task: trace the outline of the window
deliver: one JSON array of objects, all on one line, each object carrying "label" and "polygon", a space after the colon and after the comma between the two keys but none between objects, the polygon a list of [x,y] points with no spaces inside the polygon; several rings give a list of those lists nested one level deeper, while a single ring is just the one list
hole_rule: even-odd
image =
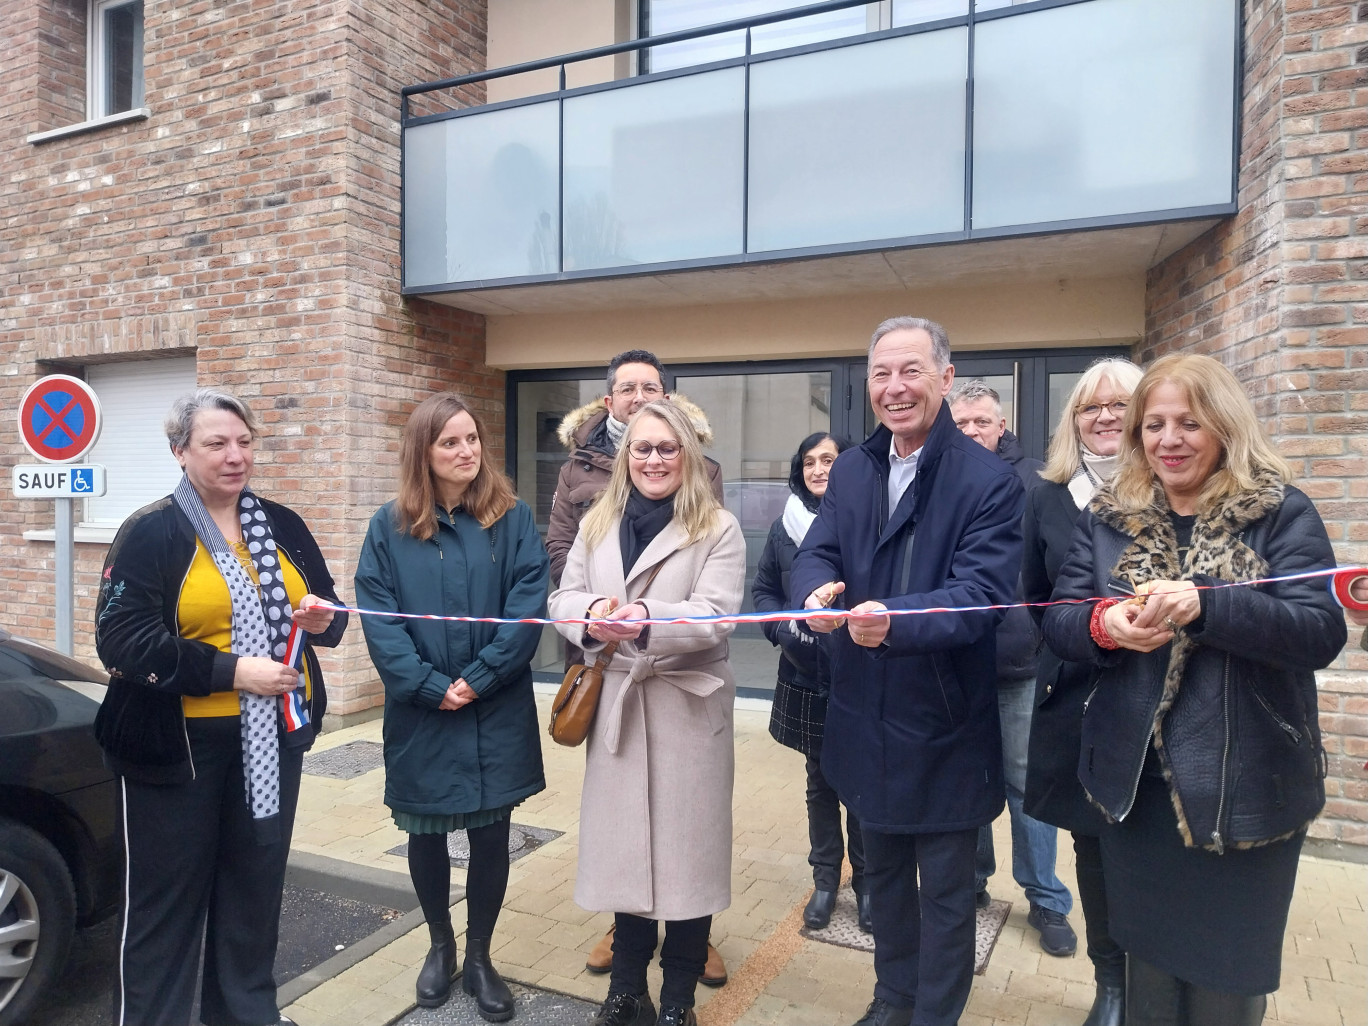
[{"label": "window", "polygon": [[88,69],[89,118],[97,119],[143,107],[144,98],[143,75],[143,0],[91,0],[89,23]]},{"label": "window", "polygon": [[107,466],[107,493],[102,497],[86,499],[82,525],[88,527],[116,527],[130,514],[145,505],[170,493],[180,481],[181,471],[169,448],[163,428],[164,418],[174,400],[196,388],[196,362],[194,357],[177,357],[89,366],[84,377],[100,398],[102,427],[100,438],[87,457],[88,462]]}]

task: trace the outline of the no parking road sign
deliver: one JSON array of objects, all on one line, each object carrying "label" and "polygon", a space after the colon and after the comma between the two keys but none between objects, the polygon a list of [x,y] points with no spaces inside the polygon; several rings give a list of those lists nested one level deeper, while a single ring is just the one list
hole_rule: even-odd
[{"label": "no parking road sign", "polygon": [[71,376],[58,374],[44,377],[31,386],[24,394],[19,408],[19,427],[23,443],[35,457],[48,463],[67,463],[81,458],[98,440],[101,426],[100,404],[95,393],[87,383]]}]

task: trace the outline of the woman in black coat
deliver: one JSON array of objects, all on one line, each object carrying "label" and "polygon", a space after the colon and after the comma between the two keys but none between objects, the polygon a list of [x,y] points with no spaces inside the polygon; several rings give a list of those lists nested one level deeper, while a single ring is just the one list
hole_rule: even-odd
[{"label": "woman in black coat", "polygon": [[1106,815],[1101,844],[1112,933],[1127,952],[1127,1023],[1132,1026],[1254,1026],[1262,1020],[1267,993],[1277,989],[1285,928],[1305,831],[1325,803],[1314,671],[1329,664],[1347,641],[1344,617],[1319,577],[1236,587],[1224,586],[1323,570],[1336,564],[1324,527],[1310,499],[1288,484],[1292,470],[1267,442],[1236,378],[1218,361],[1200,355],[1172,355],[1155,362],[1137,386],[1125,420],[1121,467],[1080,519],[1052,597],[1075,602],[1049,606],[1044,621],[1045,640],[1062,658],[1091,663],[1097,682],[1084,708],[1078,773],[1088,796]]},{"label": "woman in black coat", "polygon": [[[1110,935],[1106,895],[1098,836],[1105,820],[1085,796],[1077,776],[1079,741],[1084,703],[1096,674],[1090,663],[1063,661],[1047,647],[1042,647],[1036,681],[1036,694],[1030,734],[1024,808],[1029,816],[1071,832],[1074,844],[1078,893],[1085,920],[1087,951],[1095,972],[1095,999],[1083,1026],[1122,1026],[1125,1006],[1125,952]],[[1041,473],[1045,483],[1029,491],[1023,524],[1024,546],[1022,578],[1025,601],[1039,603],[1049,600],[1080,514],[1101,486],[1109,481],[1118,463],[1123,421],[1128,401],[1143,372],[1127,359],[1106,358],[1092,363],[1074,386],[1052,439],[1047,465]],[[1044,619],[1044,608],[1031,609],[1038,623]]]},{"label": "woman in black coat", "polygon": [[[829,666],[822,642],[790,620],[763,624],[765,635],[781,652],[769,731],[776,741],[805,755],[810,846],[809,863],[813,867],[814,891],[804,911],[805,925],[816,930],[826,927],[830,920],[847,848],[853,869],[852,886],[856,894],[859,923],[864,932],[870,932],[868,896],[863,882],[863,847],[859,824],[854,814],[846,810],[846,844],[842,838],[840,801],[820,769],[821,746],[830,679]],[[757,568],[753,589],[754,609],[764,612],[795,608],[788,590],[791,564],[825,494],[831,465],[850,442],[820,431],[804,438],[791,462],[790,491],[784,512],[773,524]]]}]

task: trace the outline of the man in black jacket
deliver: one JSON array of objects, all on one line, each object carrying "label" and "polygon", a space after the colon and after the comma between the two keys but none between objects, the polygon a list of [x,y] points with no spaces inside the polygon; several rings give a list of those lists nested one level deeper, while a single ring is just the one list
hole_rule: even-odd
[{"label": "man in black jacket", "polygon": [[[1041,638],[1027,608],[1010,609],[997,630],[997,688],[1007,800],[1011,826],[1013,875],[1029,902],[1028,923],[1039,932],[1041,948],[1049,954],[1062,957],[1074,954],[1078,940],[1066,917],[1072,907],[1072,895],[1055,873],[1057,829],[1025,815],[1023,804],[1029,735],[1034,702],[1036,667]],[[956,427],[1013,467],[1028,491],[1041,483],[1041,461],[1027,457],[1016,436],[1007,428],[999,394],[982,380],[970,380],[955,387],[947,398]],[[996,868],[991,825],[980,828],[976,858],[977,904],[988,905],[987,881]]]},{"label": "man in black jacket", "polygon": [[[964,1009],[972,980],[975,932],[974,853],[978,827],[992,822],[1004,807],[1004,790],[994,666],[994,632],[1002,613],[982,607],[1012,602],[1020,570],[1023,485],[1009,466],[958,431],[943,400],[954,382],[947,335],[939,323],[901,316],[881,323],[870,342],[868,379],[871,404],[882,425],[867,441],[836,459],[821,509],[792,566],[791,593],[809,608],[843,610],[809,622],[812,629],[829,634],[832,680],[822,755],[822,771],[862,825],[875,945],[875,997],[858,1026],[953,1026]],[[929,611],[890,617],[889,610]]]}]

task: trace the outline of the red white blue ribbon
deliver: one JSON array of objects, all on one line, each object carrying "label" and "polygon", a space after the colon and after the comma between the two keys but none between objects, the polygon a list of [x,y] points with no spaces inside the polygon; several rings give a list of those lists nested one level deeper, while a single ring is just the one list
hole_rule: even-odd
[{"label": "red white blue ribbon", "polygon": [[[301,686],[281,696],[283,717],[287,732],[293,732],[306,726],[311,722],[305,695],[305,688],[301,677]],[[296,624],[292,625],[281,662],[303,673],[302,659],[307,633]]]},{"label": "red white blue ribbon", "polygon": [[[751,624],[820,618],[843,618],[851,615],[849,610],[825,608],[702,616],[656,617],[617,620],[618,624],[637,624],[645,626],[683,624]],[[587,625],[601,622],[601,618],[572,617],[564,618],[510,618],[399,612],[342,606],[319,601],[315,607],[362,615],[451,622],[542,625],[571,624]],[[1272,584],[1306,579],[1325,578],[1332,594],[1347,609],[1368,609],[1368,603],[1347,606],[1339,594],[1342,580],[1344,596],[1348,598],[1349,585],[1360,578],[1368,577],[1368,567],[1333,568],[1255,580],[1198,586],[1198,591]],[[877,615],[897,616],[1006,610],[1017,608],[1042,608],[1054,605],[1085,604],[1101,601],[1099,597],[1029,603],[1023,602],[973,606],[880,610]]]},{"label": "red white blue ribbon", "polygon": [[[1368,582],[1368,569],[1360,568],[1349,568],[1338,572],[1328,579],[1328,586],[1331,594],[1343,609],[1358,612],[1368,612],[1368,598],[1356,598],[1352,593],[1354,586],[1360,582]],[[1365,594],[1368,594],[1368,589],[1364,589]]]}]

